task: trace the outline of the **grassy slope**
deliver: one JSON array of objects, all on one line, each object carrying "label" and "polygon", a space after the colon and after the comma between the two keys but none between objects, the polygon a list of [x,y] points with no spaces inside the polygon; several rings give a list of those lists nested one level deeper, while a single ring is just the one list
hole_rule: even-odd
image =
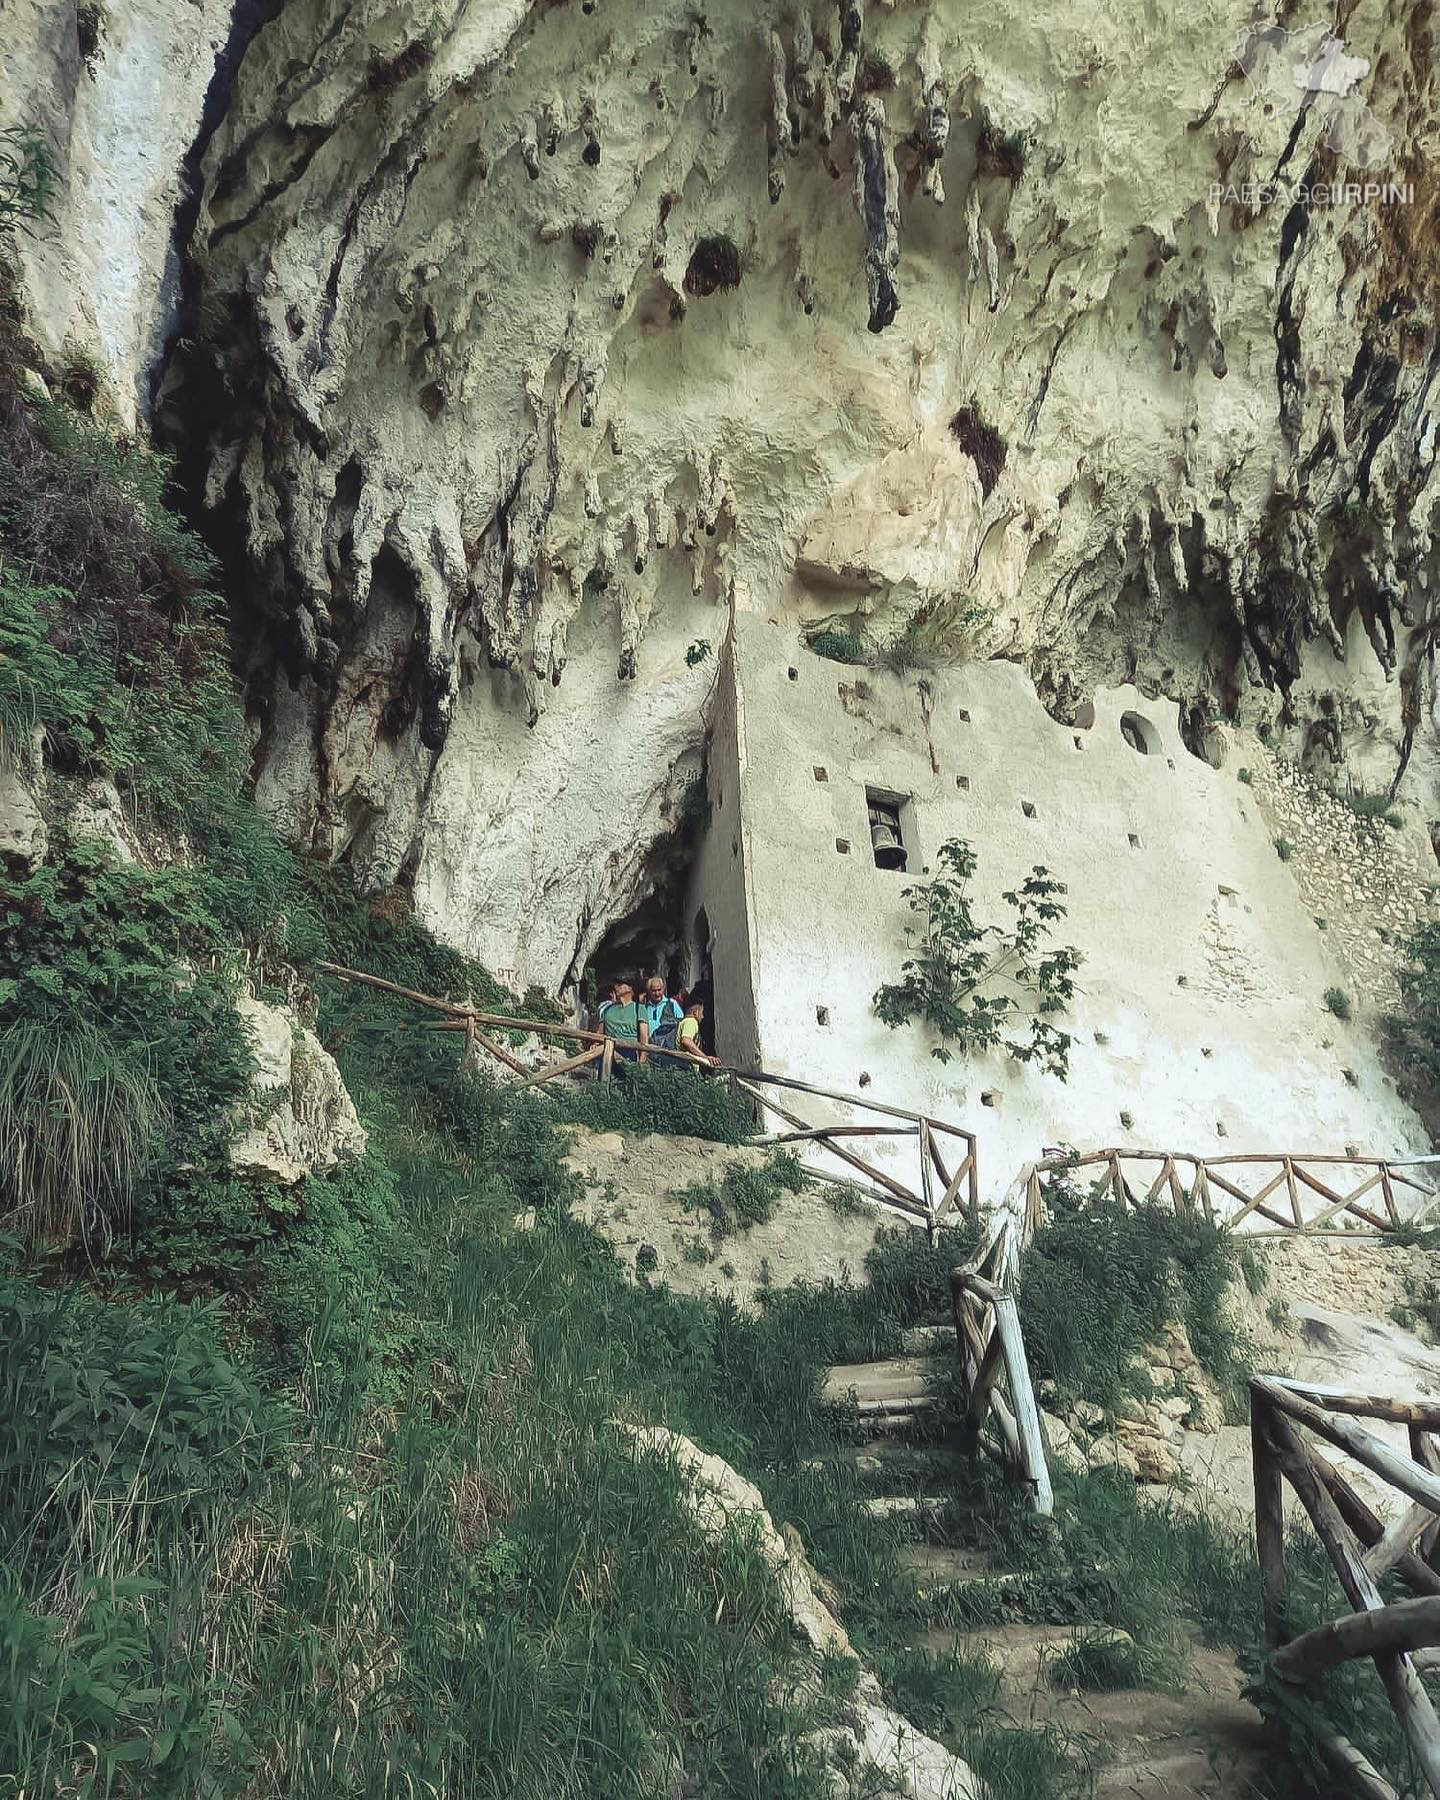
[{"label": "grassy slope", "polygon": [[[62,408],[27,409],[15,390],[23,349],[13,306],[0,294],[0,737],[16,759],[42,725],[52,793],[100,774],[115,780],[132,815],[189,853],[188,867],[126,871],[57,833],[47,868],[0,893],[0,1138],[10,1206],[24,1201],[12,1149],[39,1120],[62,1123],[49,1148],[52,1222],[70,1222],[72,1248],[47,1258],[13,1237],[0,1243],[0,1776],[30,1793],[653,1795],[682,1762],[697,1793],[786,1799],[826,1791],[803,1734],[830,1698],[801,1694],[774,1585],[741,1535],[716,1554],[697,1539],[666,1468],[622,1455],[611,1419],[668,1421],[751,1474],[842,1590],[846,1620],[907,1702],[990,1773],[999,1795],[1059,1795],[1085,1785],[1053,1745],[996,1717],[986,1674],[949,1658],[917,1663],[902,1645],[922,1609],[896,1562],[893,1529],[866,1517],[853,1472],[806,1466],[845,1437],[846,1423],[816,1399],[822,1366],[895,1350],[901,1326],[943,1306],[948,1266],[964,1246],[897,1232],[882,1248],[865,1287],[778,1293],[759,1317],[633,1285],[600,1240],[570,1221],[555,1110],[455,1080],[455,1044],[396,1030],[391,1003],[318,983],[318,1028],[341,1062],[373,1137],[367,1160],[285,1197],[253,1190],[224,1173],[222,1143],[247,1070],[233,1005],[244,949],[263,986],[330,956],[432,991],[499,997],[485,973],[431,942],[395,906],[362,906],[339,874],[298,863],[245,800],[247,739],[226,668],[223,617],[203,551],[163,509],[164,467]],[[1236,1639],[1251,1631],[1249,1569],[1207,1531],[1143,1515],[1124,1489],[1095,1477],[1069,1496],[1061,1542],[1041,1540],[1007,1496],[983,1484],[957,1500],[957,1530],[985,1532],[1035,1567],[1038,1603],[1056,1605],[1078,1558],[1108,1570],[1088,1599],[1159,1657],[1177,1609]],[[737,1133],[718,1087],[659,1081],[571,1106],[587,1122]],[[1083,1386],[1117,1351],[1097,1336],[1087,1366],[1053,1343],[1055,1373]],[[111,1185],[74,1181],[74,1142],[118,1172]],[[78,1045],[65,1092],[35,1046]],[[121,1128],[138,1152],[121,1166],[112,1157]],[[1049,1318],[1039,1282],[1031,1323]]]}]

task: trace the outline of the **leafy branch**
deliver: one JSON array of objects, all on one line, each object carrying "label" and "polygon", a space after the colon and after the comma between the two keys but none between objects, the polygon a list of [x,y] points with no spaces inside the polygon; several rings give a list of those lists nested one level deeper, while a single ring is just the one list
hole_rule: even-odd
[{"label": "leafy branch", "polygon": [[53,202],[57,181],[55,164],[45,139],[31,127],[12,125],[0,130],[0,236],[16,230],[29,231],[36,225],[54,220]]},{"label": "leafy branch", "polygon": [[1070,1003],[1081,956],[1073,946],[1051,947],[1045,942],[1067,911],[1058,897],[1065,889],[1038,864],[1022,884],[1002,896],[1015,915],[1010,928],[976,923],[968,889],[978,861],[967,842],[952,838],[938,852],[939,873],[904,890],[904,897],[915,919],[904,933],[913,953],[902,965],[900,981],[880,987],[873,1002],[876,1015],[892,1029],[918,1018],[941,1037],[930,1053],[941,1062],[952,1060],[951,1044],[963,1055],[980,1055],[1001,1047],[1016,1060],[1034,1063],[1063,1080],[1067,1077],[1070,1036],[1055,1023]]}]

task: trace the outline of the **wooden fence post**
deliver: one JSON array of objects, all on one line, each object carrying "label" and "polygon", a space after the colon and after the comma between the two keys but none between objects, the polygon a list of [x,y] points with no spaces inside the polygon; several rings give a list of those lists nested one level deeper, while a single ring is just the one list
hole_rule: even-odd
[{"label": "wooden fence post", "polygon": [[1283,1480],[1270,1436],[1271,1410],[1267,1401],[1251,1387],[1251,1429],[1257,1551],[1261,1581],[1263,1618],[1267,1641],[1274,1647],[1284,1643],[1288,1635],[1286,1615],[1285,1534],[1283,1514]]}]

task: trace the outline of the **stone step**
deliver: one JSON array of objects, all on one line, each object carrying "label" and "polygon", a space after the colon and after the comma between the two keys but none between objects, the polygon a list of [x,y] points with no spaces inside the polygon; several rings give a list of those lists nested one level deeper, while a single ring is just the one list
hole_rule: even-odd
[{"label": "stone step", "polygon": [[1128,1635],[1106,1625],[1006,1623],[955,1630],[932,1628],[915,1636],[918,1648],[982,1657],[1000,1674],[1002,1702],[1018,1724],[1051,1723],[1104,1745],[1108,1763],[1098,1774],[1098,1793],[1141,1800],[1254,1800],[1270,1749],[1260,1717],[1240,1695],[1243,1678],[1232,1658],[1218,1649],[1195,1647],[1185,1689],[1178,1693],[1135,1688],[1101,1691],[1072,1690],[1054,1681],[1054,1660],[1073,1644],[1103,1636],[1123,1645]]},{"label": "stone step", "polygon": [[839,1445],[822,1457],[807,1459],[801,1466],[812,1473],[839,1466],[853,1470],[866,1490],[876,1497],[899,1493],[913,1493],[936,1486],[944,1489],[956,1478],[957,1460],[955,1453],[940,1446],[882,1437],[858,1444]]},{"label": "stone step", "polygon": [[1126,1800],[1221,1800],[1222,1796],[1239,1795],[1247,1789],[1230,1785],[1224,1771],[1203,1751],[1192,1746],[1166,1751],[1157,1747],[1156,1753],[1140,1759],[1112,1765],[1099,1772],[1096,1793],[1121,1796]]},{"label": "stone step", "polygon": [[1050,1666],[1060,1654],[1079,1642],[1103,1639],[1121,1648],[1134,1642],[1122,1629],[1098,1623],[1063,1624],[1017,1622],[973,1627],[958,1631],[935,1628],[923,1632],[918,1641],[932,1652],[954,1650],[957,1654],[983,1656],[999,1671],[1009,1694],[1019,1699],[1039,1689],[1051,1689]]},{"label": "stone step", "polygon": [[923,1356],[903,1356],[879,1361],[830,1367],[822,1387],[822,1398],[833,1403],[855,1402],[862,1414],[879,1411],[925,1410],[933,1406],[931,1379],[942,1374],[948,1368],[943,1359]]},{"label": "stone step", "polygon": [[909,1493],[872,1496],[864,1501],[864,1508],[871,1517],[911,1522],[921,1528],[938,1518],[950,1503],[945,1496]]},{"label": "stone step", "polygon": [[[898,1546],[897,1554],[900,1565],[913,1573],[920,1596],[926,1599],[952,1593],[959,1589],[983,1585],[1003,1590],[1008,1587],[1023,1588],[1030,1578],[1022,1572],[1003,1568],[986,1552],[974,1549],[921,1543],[909,1543]],[[949,1648],[951,1634],[944,1634]]]}]

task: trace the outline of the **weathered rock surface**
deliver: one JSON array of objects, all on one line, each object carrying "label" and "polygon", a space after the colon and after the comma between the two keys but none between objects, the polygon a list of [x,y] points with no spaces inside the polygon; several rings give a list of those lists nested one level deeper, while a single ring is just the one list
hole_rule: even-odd
[{"label": "weathered rock surface", "polygon": [[575,1216],[594,1226],[616,1249],[627,1269],[633,1270],[640,1245],[650,1245],[656,1252],[655,1276],[678,1292],[727,1294],[748,1308],[767,1287],[782,1287],[800,1280],[863,1279],[865,1259],[885,1219],[875,1208],[861,1204],[840,1215],[827,1199],[827,1190],[817,1187],[783,1195],[773,1219],[712,1242],[707,1211],[680,1198],[684,1189],[718,1184],[731,1163],[759,1168],[769,1152],[671,1136],[643,1136],[576,1129],[564,1165],[587,1184],[572,1210]]},{"label": "weathered rock surface", "polygon": [[48,849],[49,831],[33,785],[19,766],[0,755],[0,868],[22,877],[31,874],[44,860]]},{"label": "weathered rock surface", "polygon": [[252,1045],[255,1063],[247,1123],[231,1150],[231,1163],[236,1173],[289,1186],[311,1173],[320,1173],[363,1154],[368,1139],[334,1060],[309,1030],[299,1026],[289,1013],[247,996],[236,1002]]},{"label": "weathered rock surface", "polygon": [[63,362],[70,353],[94,363],[121,423],[129,426],[146,406],[150,376],[164,348],[179,276],[174,223],[186,189],[185,160],[201,128],[204,103],[235,14],[257,17],[266,7],[251,0],[127,0],[123,6],[76,5],[73,0],[8,0],[4,10],[6,78],[0,89],[0,126],[20,124],[43,135],[60,180],[51,228],[21,236],[16,247],[32,304],[30,326],[46,351]]},{"label": "weathered rock surface", "polygon": [[[855,1650],[822,1594],[823,1584],[805,1557],[802,1544],[792,1530],[777,1530],[758,1489],[721,1458],[705,1453],[687,1437],[662,1427],[621,1425],[640,1453],[672,1458],[685,1480],[692,1514],[707,1537],[717,1538],[736,1525],[755,1531],[761,1553],[780,1582],[796,1632],[815,1658],[827,1655],[856,1658]],[[871,1763],[884,1788],[865,1790],[913,1800],[980,1800],[985,1791],[969,1767],[887,1705],[876,1677],[862,1663],[848,1723],[816,1734],[819,1745],[836,1769],[836,1796],[851,1792],[846,1773]]]},{"label": "weathered rock surface", "polygon": [[[291,834],[377,887],[402,880],[440,932],[521,980],[562,986],[645,889],[644,848],[673,823],[703,741],[712,658],[732,605],[798,622],[838,616],[885,636],[917,609],[931,644],[1021,659],[1064,716],[1097,684],[1128,681],[1178,698],[1200,743],[1218,702],[1273,728],[1272,742],[1376,785],[1409,754],[1408,792],[1433,784],[1435,64],[1423,0],[1361,0],[1343,22],[1354,94],[1269,91],[1245,49],[1253,8],[1003,0],[998,9],[763,5],[562,7],[510,0],[478,12],[456,0],[293,0],[282,9],[148,0],[112,18],[86,69],[70,7],[18,0],[14,90],[63,155],[59,229],[25,248],[29,292],[51,342],[75,337],[124,388],[164,335],[167,228],[185,151],[203,152],[187,309],[159,414],[234,555],[260,737],[261,796]],[[1398,181],[1405,197],[1247,192],[1282,182]],[[229,87],[225,65],[200,122],[214,49],[259,26]]]}]

